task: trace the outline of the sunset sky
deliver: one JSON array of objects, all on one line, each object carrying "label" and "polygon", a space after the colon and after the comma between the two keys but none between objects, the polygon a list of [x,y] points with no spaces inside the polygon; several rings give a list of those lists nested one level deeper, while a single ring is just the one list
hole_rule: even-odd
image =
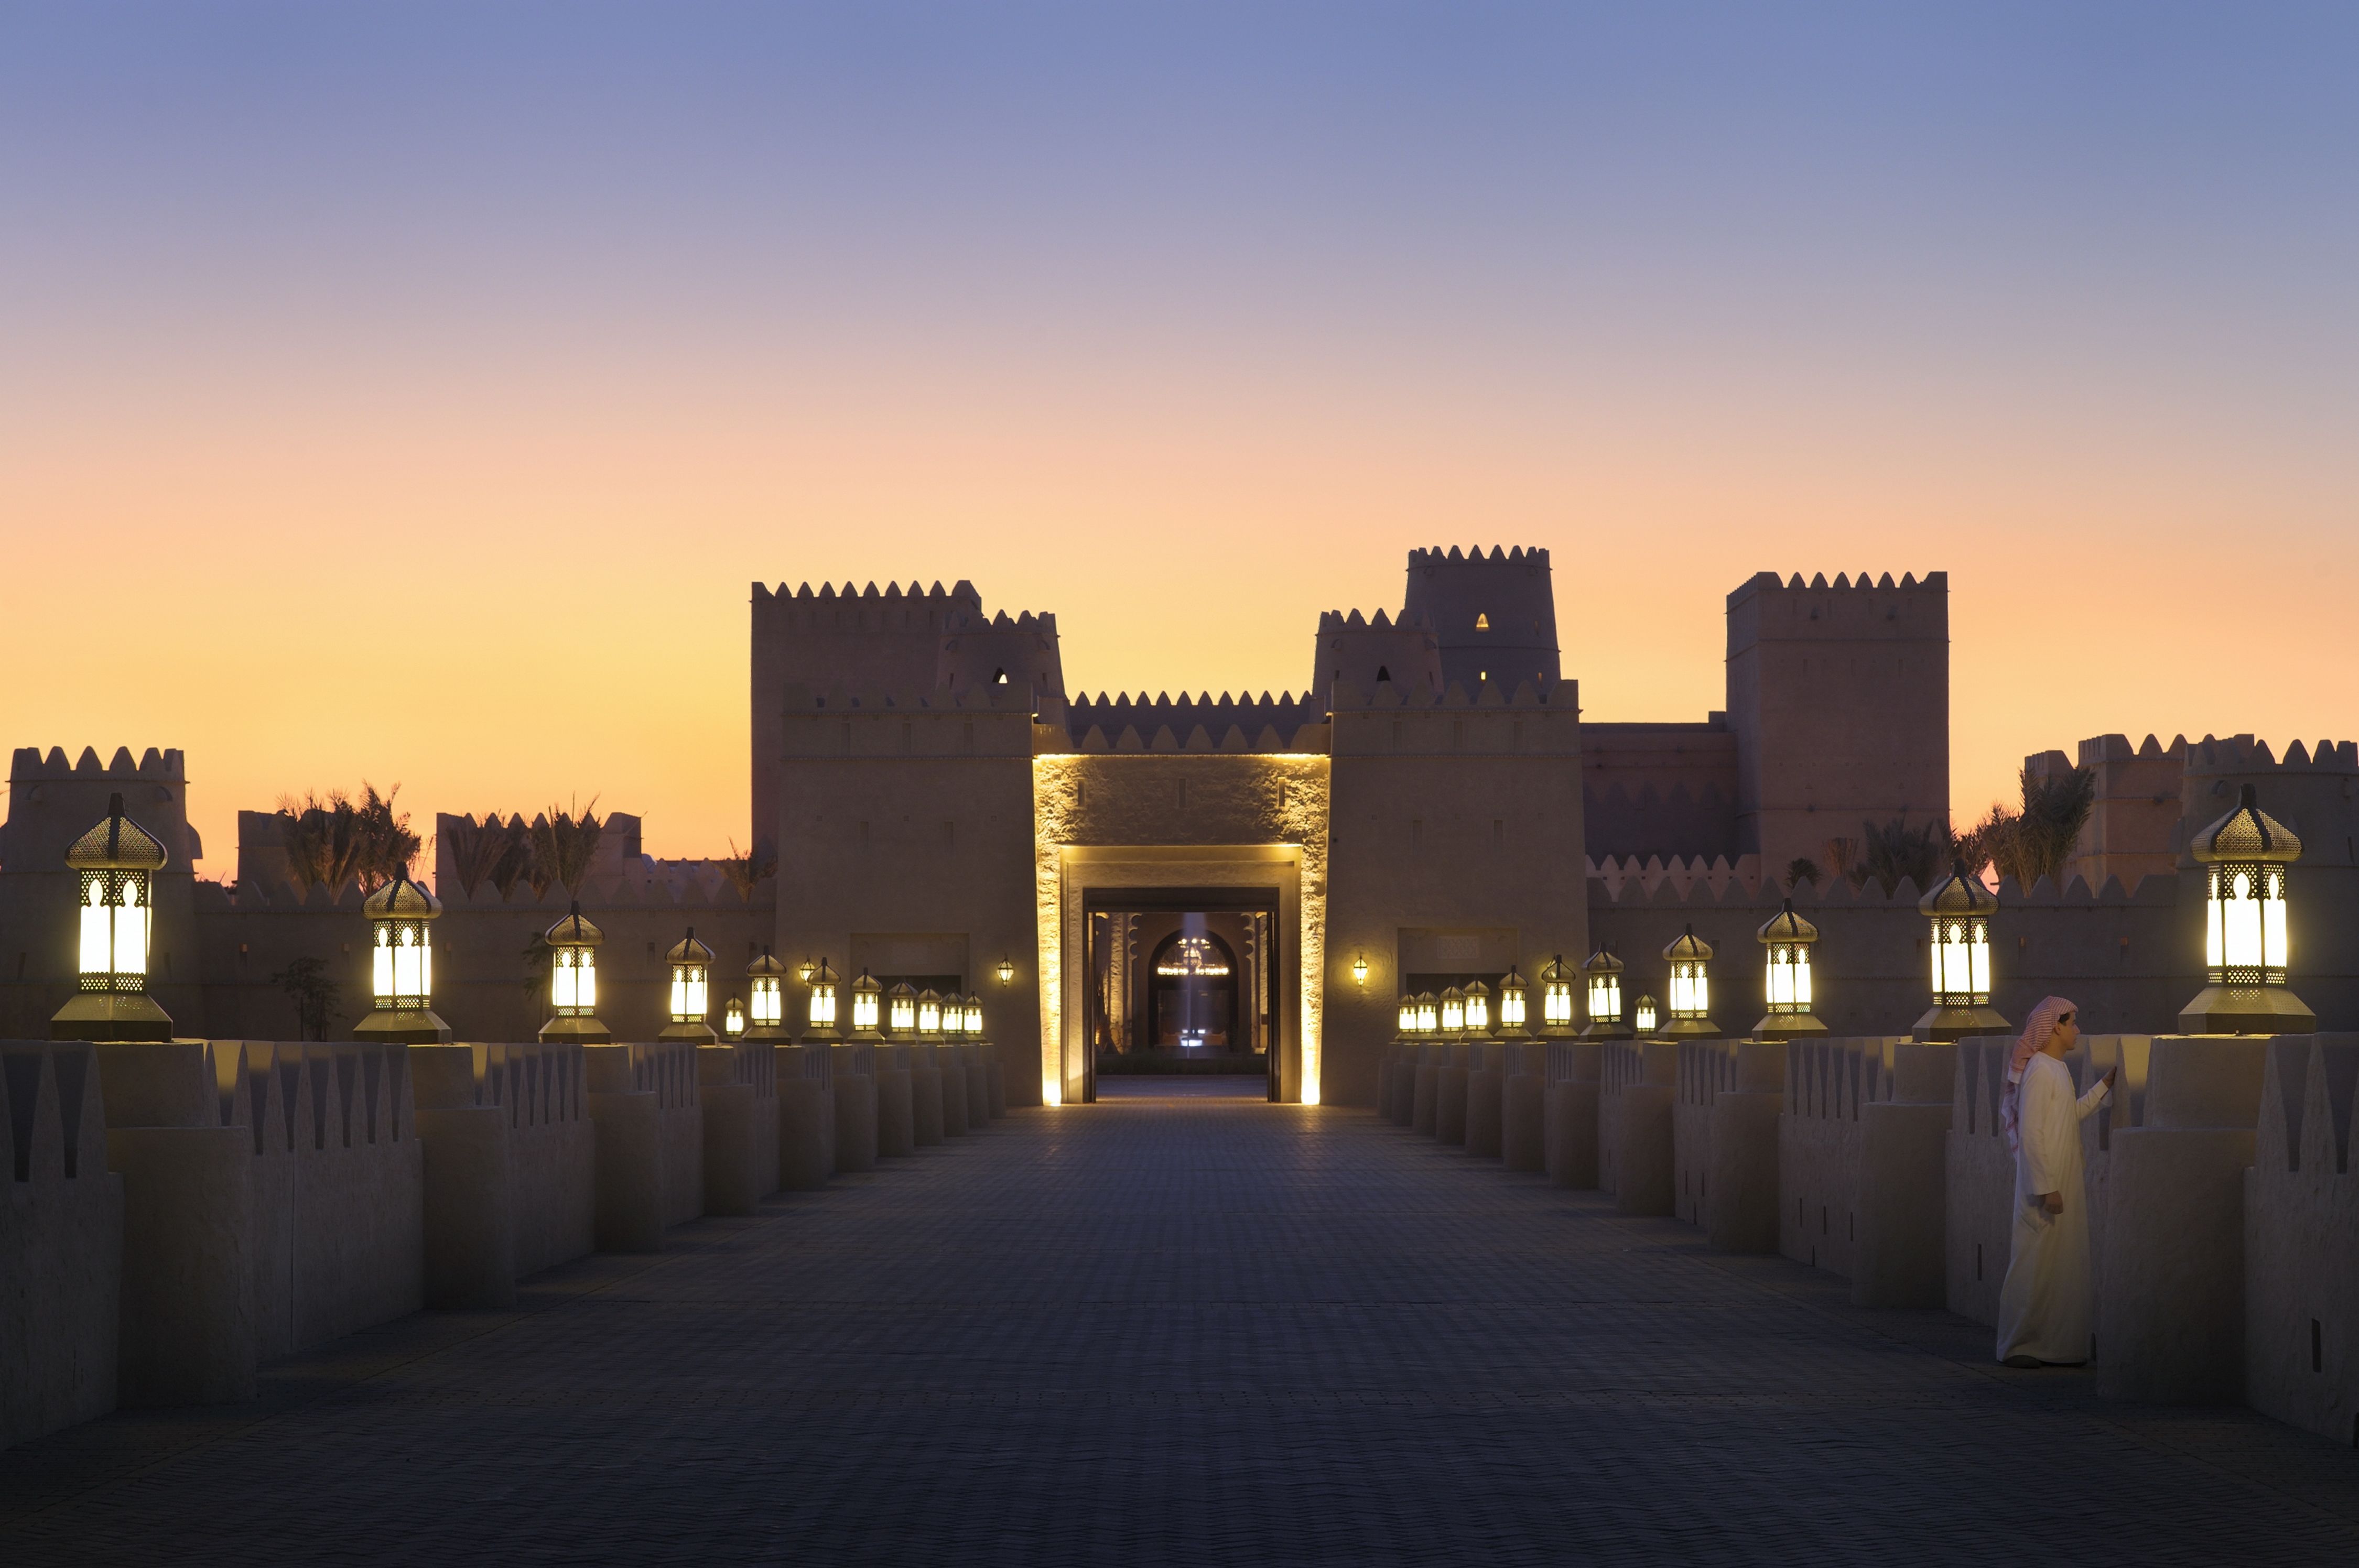
[{"label": "sunset sky", "polygon": [[301,788],[397,782],[412,812],[530,809],[571,795],[645,815],[650,852],[699,856],[746,842],[748,583],[973,579],[988,607],[1055,611],[1074,688],[1299,687],[1321,609],[1398,607],[1410,546],[1531,544],[1552,550],[1565,662],[1595,719],[1697,718],[1722,702],[1724,593],[1755,570],[1951,574],[1956,814],[2007,791],[2022,754],[2109,730],[2351,737],[2359,719],[2359,7],[2349,5],[1234,5],[0,4],[0,736],[10,745],[184,748],[210,875],[234,871],[234,814]]}]

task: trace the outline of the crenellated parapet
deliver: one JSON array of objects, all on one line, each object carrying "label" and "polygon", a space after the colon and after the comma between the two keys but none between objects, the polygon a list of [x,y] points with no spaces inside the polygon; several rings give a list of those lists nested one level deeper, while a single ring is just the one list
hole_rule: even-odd
[{"label": "crenellated parapet", "polygon": [[1072,750],[1084,753],[1143,752],[1266,752],[1325,751],[1325,709],[1306,695],[1197,694],[1178,696],[1081,695],[1066,705],[1066,720]]},{"label": "crenellated parapet", "polygon": [[1473,687],[1488,678],[1511,686],[1525,679],[1553,681],[1561,677],[1550,562],[1546,549],[1527,547],[1442,551],[1439,546],[1409,552],[1403,613],[1430,624],[1438,639],[1443,682]]},{"label": "crenellated parapet", "polygon": [[1397,620],[1381,608],[1369,617],[1358,611],[1321,612],[1319,621],[1312,685],[1306,697],[1324,700],[1336,686],[1345,683],[1363,690],[1382,684],[1440,694],[1446,687],[1440,641],[1430,616],[1405,611]]}]

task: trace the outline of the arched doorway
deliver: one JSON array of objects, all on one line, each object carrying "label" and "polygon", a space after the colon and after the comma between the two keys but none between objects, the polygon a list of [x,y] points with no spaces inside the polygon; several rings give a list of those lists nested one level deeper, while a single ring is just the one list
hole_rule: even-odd
[{"label": "arched doorway", "polygon": [[1185,1052],[1248,1050],[1252,1047],[1241,1024],[1239,1000],[1246,973],[1232,946],[1196,917],[1166,937],[1155,949],[1148,968],[1147,1022],[1148,1041],[1155,1048]]}]

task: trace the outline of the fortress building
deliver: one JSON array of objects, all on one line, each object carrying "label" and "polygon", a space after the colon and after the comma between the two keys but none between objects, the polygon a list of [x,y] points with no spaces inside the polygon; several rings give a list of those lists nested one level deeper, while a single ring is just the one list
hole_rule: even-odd
[{"label": "fortress building", "polygon": [[994,1025],[995,1038],[1038,1058],[1039,1094],[1051,1100],[1088,1096],[1094,1054],[1111,1042],[1178,1045],[1149,978],[1186,918],[1220,925],[1222,1035],[1266,1044],[1280,1097],[1366,1101],[1398,997],[1588,953],[1593,865],[1698,864],[1749,887],[1869,819],[1948,817],[1946,579],[1750,579],[1729,597],[1727,708],[1693,723],[1583,725],[1576,684],[1562,677],[1546,550],[1412,551],[1400,608],[1321,615],[1304,694],[1069,695],[1052,614],[986,615],[973,587],[753,589],[753,816],[758,840],[777,860],[780,951],[826,953],[850,972],[941,988],[1006,971],[1038,1002]]},{"label": "fortress building", "polygon": [[[987,610],[975,587],[752,587],[750,824],[757,866],[646,857],[636,817],[616,814],[575,887],[491,877],[452,849],[473,824],[435,824],[435,1007],[463,1040],[529,1041],[547,1013],[527,971],[538,937],[577,898],[602,930],[599,1012],[619,1038],[652,1041],[667,1023],[667,954],[690,925],[716,955],[716,1003],[767,946],[790,967],[824,957],[835,975],[981,995],[984,1026],[1016,1101],[1090,1098],[1103,1052],[1245,1053],[1263,1061],[1275,1097],[1366,1105],[1402,994],[1524,976],[1607,946],[1629,966],[1628,991],[1665,993],[1664,946],[1690,929],[1715,949],[1719,1026],[1740,1031],[1763,1010],[1758,928],[1788,892],[1818,927],[1816,1013],[1837,1035],[1904,1033],[1928,1004],[1920,887],[1833,875],[1870,825],[1950,817],[1946,577],[1752,577],[1727,596],[1725,703],[1708,714],[1658,722],[1588,723],[1561,661],[1547,550],[1412,551],[1399,605],[1321,613],[1299,692],[1156,695],[1069,692],[1054,615]],[[1993,1005],[2014,1018],[2049,990],[2071,996],[2110,1028],[2166,1032],[2203,979],[2205,916],[2189,836],[2226,811],[2245,784],[2309,846],[2294,873],[2294,985],[2327,1028],[2359,1027],[2359,762],[2349,741],[2271,750],[2248,737],[2137,746],[2111,735],[2081,743],[2096,802],[2060,886],[2000,887]],[[288,1040],[296,1022],[286,979],[304,957],[336,986],[331,1033],[348,1033],[370,994],[360,888],[300,884],[271,813],[241,812],[235,881],[197,879],[181,752],[17,750],[0,847],[0,1037],[35,1038],[75,989],[74,881],[61,857],[117,795],[171,857],[157,881],[150,990],[186,1034]],[[2027,759],[2036,773],[2075,766],[2060,750]]]}]

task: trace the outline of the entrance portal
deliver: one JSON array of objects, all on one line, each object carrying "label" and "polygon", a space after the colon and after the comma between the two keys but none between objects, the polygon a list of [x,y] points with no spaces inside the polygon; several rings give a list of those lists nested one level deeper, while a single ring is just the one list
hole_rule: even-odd
[{"label": "entrance portal", "polygon": [[1099,1072],[1125,1076],[1158,1073],[1260,1075],[1270,1098],[1278,1098],[1270,1048],[1277,1035],[1277,889],[1222,889],[1212,898],[1194,900],[1215,907],[1165,908],[1193,897],[1187,889],[1105,890],[1086,897],[1087,932],[1083,1033],[1089,1063],[1083,1098],[1095,1099]]},{"label": "entrance portal", "polygon": [[1316,994],[1324,889],[1307,890],[1300,847],[1290,845],[1060,845],[1045,847],[1041,858],[1041,963],[1044,1011],[1043,1101],[1055,1104],[1093,1099],[1099,1055],[1163,1048],[1206,1057],[1241,1054],[1265,1074],[1264,1090],[1279,1101],[1318,1100]]}]

